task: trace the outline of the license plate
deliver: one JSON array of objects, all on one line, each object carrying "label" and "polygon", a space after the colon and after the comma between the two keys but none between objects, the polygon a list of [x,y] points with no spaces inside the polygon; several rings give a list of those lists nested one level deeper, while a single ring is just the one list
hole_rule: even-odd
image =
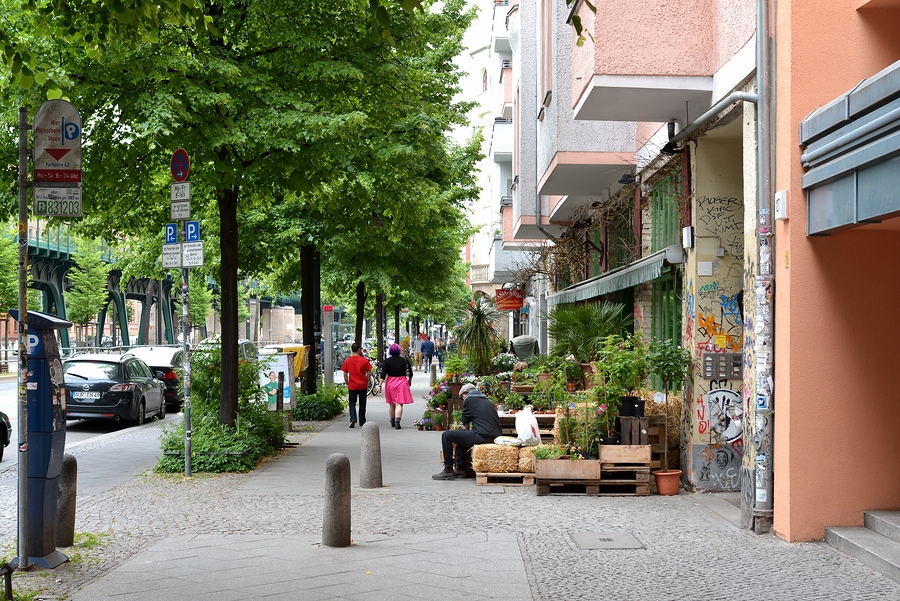
[{"label": "license plate", "polygon": [[78,399],[100,399],[102,393],[98,392],[88,391],[73,391],[72,394],[73,398]]}]

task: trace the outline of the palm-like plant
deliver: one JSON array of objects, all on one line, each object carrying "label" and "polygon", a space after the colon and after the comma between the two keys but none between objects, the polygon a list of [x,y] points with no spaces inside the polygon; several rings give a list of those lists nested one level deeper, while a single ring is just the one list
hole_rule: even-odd
[{"label": "palm-like plant", "polygon": [[624,305],[606,302],[575,305],[570,304],[564,305],[545,315],[549,322],[548,334],[556,342],[550,354],[557,356],[573,355],[579,362],[586,363],[597,360],[608,336],[622,333],[632,325],[632,316],[624,313]]},{"label": "palm-like plant", "polygon": [[483,375],[487,374],[497,347],[496,341],[499,335],[494,324],[499,320],[501,313],[497,310],[493,300],[483,297],[471,302],[468,311],[468,319],[456,329],[456,339],[461,351],[467,358],[470,365]]}]

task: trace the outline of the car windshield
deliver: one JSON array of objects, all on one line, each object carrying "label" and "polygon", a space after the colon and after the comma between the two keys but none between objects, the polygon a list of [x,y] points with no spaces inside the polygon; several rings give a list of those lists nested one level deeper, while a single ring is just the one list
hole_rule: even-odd
[{"label": "car windshield", "polygon": [[72,361],[64,364],[64,375],[71,376],[87,380],[92,379],[115,380],[118,378],[119,370],[119,365],[112,363],[81,361]]}]

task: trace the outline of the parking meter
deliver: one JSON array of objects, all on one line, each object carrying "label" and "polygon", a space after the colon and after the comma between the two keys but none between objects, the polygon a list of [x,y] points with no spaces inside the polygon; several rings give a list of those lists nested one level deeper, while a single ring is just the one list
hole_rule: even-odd
[{"label": "parking meter", "polygon": [[[35,311],[28,311],[27,431],[28,497],[27,548],[30,562],[40,567],[54,568],[68,559],[56,550],[56,538],[58,483],[65,447],[66,424],[64,379],[56,330],[72,327],[72,323],[53,315]],[[9,314],[18,321],[18,310],[10,310]]]}]

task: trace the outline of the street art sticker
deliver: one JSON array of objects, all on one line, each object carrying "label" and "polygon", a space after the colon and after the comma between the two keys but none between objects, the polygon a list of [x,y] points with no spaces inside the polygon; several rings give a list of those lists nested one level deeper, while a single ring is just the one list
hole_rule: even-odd
[{"label": "street art sticker", "polygon": [[731,491],[739,489],[741,484],[741,455],[729,446],[713,444],[707,445],[693,445],[693,456],[698,488],[713,490]]},{"label": "street art sticker", "polygon": [[739,394],[729,389],[720,388],[706,393],[706,399],[709,410],[710,431],[719,437],[723,442],[732,443],[743,438],[743,418],[744,414],[743,403]]}]

